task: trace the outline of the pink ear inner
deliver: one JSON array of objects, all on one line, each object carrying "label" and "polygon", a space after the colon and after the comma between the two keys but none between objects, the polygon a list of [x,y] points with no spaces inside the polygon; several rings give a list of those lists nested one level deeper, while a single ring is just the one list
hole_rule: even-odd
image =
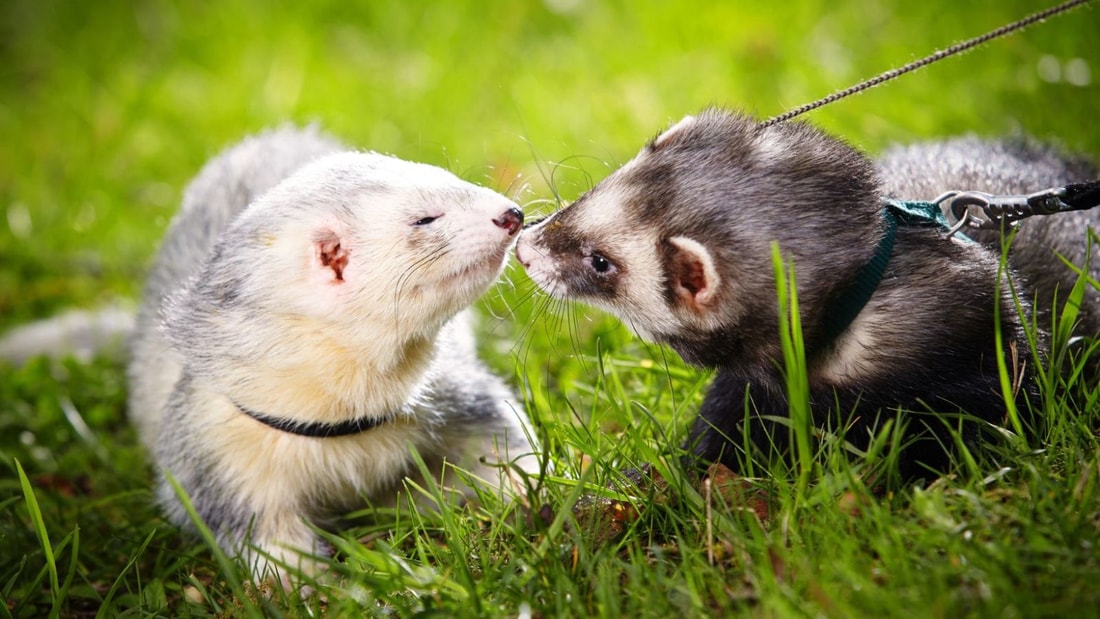
[{"label": "pink ear inner", "polygon": [[340,239],[334,232],[326,231],[316,242],[319,261],[323,267],[332,269],[336,281],[343,281],[343,272],[348,263],[348,251],[342,247]]},{"label": "pink ear inner", "polygon": [[693,256],[680,252],[675,255],[673,263],[675,280],[681,288],[681,294],[693,301],[696,296],[707,287],[706,275],[702,264]]},{"label": "pink ear inner", "polygon": [[697,312],[702,312],[713,302],[719,279],[710,255],[706,248],[694,240],[684,237],[672,237],[668,241],[671,248],[668,267],[675,293],[688,307]]}]

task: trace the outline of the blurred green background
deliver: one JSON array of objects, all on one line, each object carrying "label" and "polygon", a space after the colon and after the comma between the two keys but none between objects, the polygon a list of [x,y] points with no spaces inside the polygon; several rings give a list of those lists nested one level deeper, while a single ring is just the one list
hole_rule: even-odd
[{"label": "blurred green background", "polygon": [[[707,105],[719,103],[768,117],[1049,5],[1036,1],[912,2],[901,0],[850,2],[590,2],[585,0],[388,2],[311,1],[307,2],[120,0],[4,0],[0,13],[0,329],[70,306],[90,306],[135,299],[151,256],[187,181],[210,155],[249,132],[286,122],[317,122],[352,145],[437,164],[530,203],[556,196],[569,201],[628,157],[667,123]],[[891,142],[968,132],[990,135],[1025,133],[1100,155],[1100,131],[1096,131],[1100,88],[1100,9],[1089,6],[805,117],[872,152]]]}]

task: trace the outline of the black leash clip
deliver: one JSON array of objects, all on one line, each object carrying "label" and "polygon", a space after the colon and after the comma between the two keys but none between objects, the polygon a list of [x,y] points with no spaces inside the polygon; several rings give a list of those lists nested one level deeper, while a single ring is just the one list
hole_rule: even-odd
[{"label": "black leash clip", "polygon": [[1047,215],[1078,210],[1084,210],[1100,205],[1100,180],[1047,189],[1027,195],[998,195],[974,191],[948,191],[932,202],[941,208],[950,226],[948,236],[954,235],[964,227],[979,229],[999,229],[1004,225],[1011,227],[1021,220],[1036,215]]}]

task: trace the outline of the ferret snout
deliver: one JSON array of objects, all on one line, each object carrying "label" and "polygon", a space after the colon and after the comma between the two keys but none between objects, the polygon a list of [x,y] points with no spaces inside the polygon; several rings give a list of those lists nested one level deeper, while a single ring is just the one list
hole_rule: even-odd
[{"label": "ferret snout", "polygon": [[495,225],[507,231],[509,236],[515,235],[522,227],[524,215],[517,207],[511,207],[498,217],[492,220]]}]

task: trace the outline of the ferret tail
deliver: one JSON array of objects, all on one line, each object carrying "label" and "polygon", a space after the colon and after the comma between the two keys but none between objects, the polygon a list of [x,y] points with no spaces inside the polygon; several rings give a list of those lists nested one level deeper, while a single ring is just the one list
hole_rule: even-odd
[{"label": "ferret tail", "polygon": [[121,353],[126,340],[134,330],[135,316],[134,310],[113,306],[92,310],[70,310],[56,316],[16,327],[0,336],[0,359],[18,366],[35,357],[61,358],[70,356],[83,360],[90,359],[98,354]]}]

